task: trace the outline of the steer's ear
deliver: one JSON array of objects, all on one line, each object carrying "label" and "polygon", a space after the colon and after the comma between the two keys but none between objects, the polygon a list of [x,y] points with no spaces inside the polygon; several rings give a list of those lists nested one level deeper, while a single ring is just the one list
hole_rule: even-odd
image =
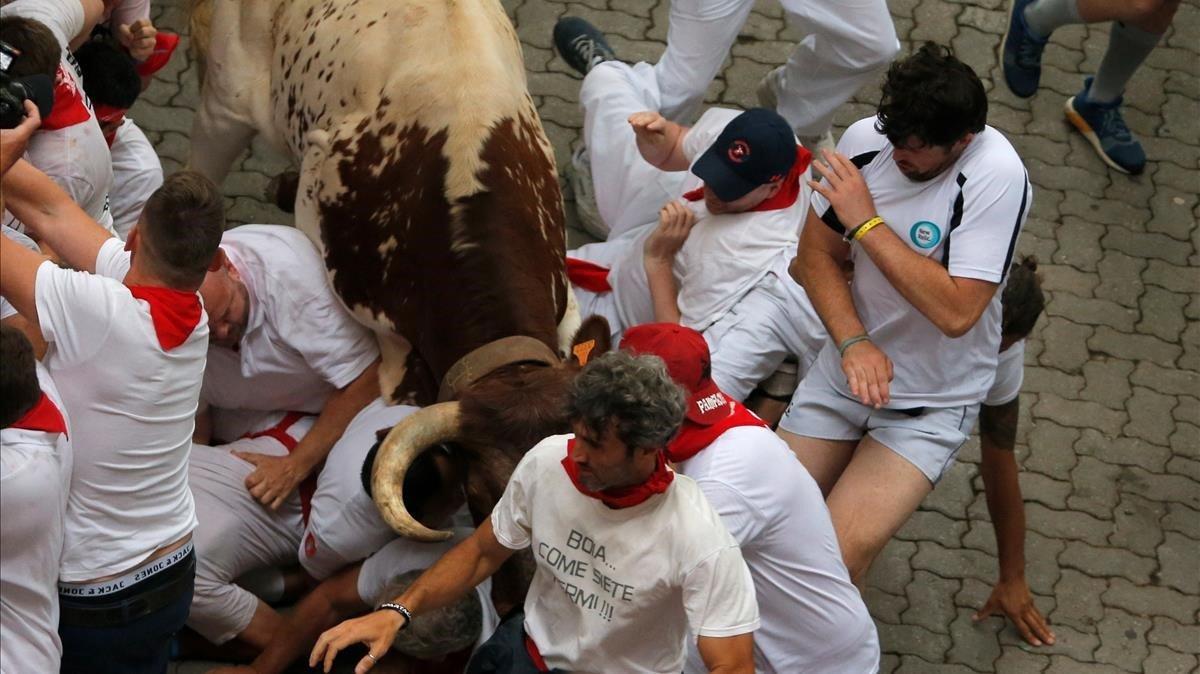
[{"label": "steer's ear", "polygon": [[573,339],[568,361],[573,367],[581,367],[585,365],[591,360],[611,350],[612,346],[610,326],[604,317],[597,315],[593,315],[584,320]]}]

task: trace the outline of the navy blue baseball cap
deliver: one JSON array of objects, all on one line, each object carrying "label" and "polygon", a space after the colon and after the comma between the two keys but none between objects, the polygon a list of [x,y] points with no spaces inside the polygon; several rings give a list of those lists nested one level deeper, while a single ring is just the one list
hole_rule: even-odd
[{"label": "navy blue baseball cap", "polygon": [[796,141],[790,125],[776,112],[763,108],[753,108],[742,113],[729,122],[714,142],[694,163],[691,170],[723,201],[734,201],[761,186],[782,178],[790,172],[797,158]]}]

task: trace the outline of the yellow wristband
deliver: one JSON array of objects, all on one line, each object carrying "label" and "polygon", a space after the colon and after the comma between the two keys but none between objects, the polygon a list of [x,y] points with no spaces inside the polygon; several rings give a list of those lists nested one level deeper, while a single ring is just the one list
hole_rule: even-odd
[{"label": "yellow wristband", "polygon": [[853,241],[860,241],[870,230],[884,222],[882,218],[878,216],[875,216],[864,223],[855,230],[853,234]]}]

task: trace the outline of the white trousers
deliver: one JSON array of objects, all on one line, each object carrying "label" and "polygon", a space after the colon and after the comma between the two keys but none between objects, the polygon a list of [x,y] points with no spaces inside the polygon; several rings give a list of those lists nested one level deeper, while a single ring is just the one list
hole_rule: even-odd
[{"label": "white trousers", "polygon": [[[894,58],[900,47],[885,0],[780,0],[789,22],[806,34],[790,54],[785,65],[777,110],[789,122],[799,136],[815,136],[830,128],[835,111]],[[660,111],[668,118],[686,123],[695,117],[709,84],[720,70],[752,8],[755,0],[671,0],[667,49],[654,67],[661,94]]]},{"label": "white trousers", "polygon": [[110,150],[113,174],[113,186],[110,192],[110,210],[117,235],[123,239],[127,238],[129,232],[137,222],[147,200],[163,183],[163,169],[153,146],[139,127],[128,117],[118,129]]}]

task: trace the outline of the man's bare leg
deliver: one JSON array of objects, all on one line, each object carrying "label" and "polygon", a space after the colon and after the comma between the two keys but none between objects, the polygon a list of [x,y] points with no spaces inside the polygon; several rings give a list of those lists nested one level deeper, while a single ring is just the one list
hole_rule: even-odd
[{"label": "man's bare leg", "polygon": [[778,436],[785,441],[818,484],[824,496],[828,499],[834,486],[839,480],[854,456],[857,440],[828,440],[803,436],[781,429],[777,429]]},{"label": "man's bare leg", "polygon": [[922,472],[904,458],[868,435],[861,440],[851,459],[827,497],[827,503],[845,562],[853,582],[860,587],[873,560],[895,533],[908,519],[933,486]]}]

